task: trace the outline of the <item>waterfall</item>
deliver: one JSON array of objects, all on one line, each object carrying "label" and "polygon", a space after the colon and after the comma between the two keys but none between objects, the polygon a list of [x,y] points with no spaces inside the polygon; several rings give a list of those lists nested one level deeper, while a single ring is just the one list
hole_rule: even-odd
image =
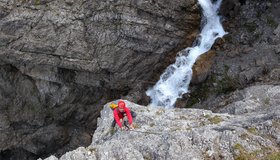
[{"label": "waterfall", "polygon": [[173,107],[177,99],[182,97],[182,95],[188,92],[188,87],[190,83],[192,76],[192,67],[199,56],[204,53],[210,50],[216,39],[226,34],[223,28],[218,15],[218,11],[220,7],[222,0],[217,0],[213,2],[210,0],[197,0],[202,8],[203,12],[202,23],[202,28],[201,32],[196,40],[196,44],[192,47],[186,48],[179,52],[175,63],[167,67],[167,68],[161,76],[159,81],[151,88],[145,93],[152,99],[151,106],[160,106],[164,107],[169,108]]}]

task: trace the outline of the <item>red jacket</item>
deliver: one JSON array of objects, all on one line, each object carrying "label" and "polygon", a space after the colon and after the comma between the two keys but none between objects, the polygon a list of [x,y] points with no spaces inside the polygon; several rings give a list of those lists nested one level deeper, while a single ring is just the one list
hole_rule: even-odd
[{"label": "red jacket", "polygon": [[120,112],[118,109],[114,109],[113,114],[114,114],[114,118],[119,127],[122,128],[122,122],[121,124],[120,119],[123,119],[125,116],[126,115],[128,119],[130,125],[131,123],[132,125],[133,120],[132,119],[131,113],[129,109],[130,108],[124,107],[124,112]]}]

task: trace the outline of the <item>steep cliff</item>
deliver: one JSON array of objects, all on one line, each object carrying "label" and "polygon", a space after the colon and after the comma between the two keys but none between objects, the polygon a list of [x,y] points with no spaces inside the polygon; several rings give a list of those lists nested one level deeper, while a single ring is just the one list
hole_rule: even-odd
[{"label": "steep cliff", "polygon": [[[200,24],[200,10],[196,0],[91,0],[0,0],[0,159],[35,159],[56,153],[58,157],[68,151],[78,147],[90,145],[94,130],[103,105],[109,101],[122,97],[146,105],[149,101],[145,95],[146,89],[155,84],[164,69],[173,62],[177,52],[183,48],[190,46],[198,32]],[[194,68],[194,75],[191,88],[191,93],[186,95],[177,103],[177,107],[192,107],[208,109],[217,112],[243,113],[245,109],[234,104],[236,110],[226,105],[240,100],[229,97],[236,96],[234,91],[251,85],[268,84],[279,84],[280,70],[279,45],[280,41],[279,10],[280,4],[278,0],[224,0],[221,10],[221,14],[224,20],[225,30],[230,33],[223,40],[219,40],[210,52],[199,59]],[[213,117],[217,116],[209,111],[199,110],[182,110],[188,116],[190,111],[203,117],[200,112],[208,113]],[[242,118],[243,114],[236,116],[229,116],[229,123],[235,125],[231,120]],[[246,144],[239,142],[246,150],[246,155],[252,151]],[[272,124],[279,124],[279,119],[277,114]],[[260,103],[270,103],[270,99],[262,99]],[[274,143],[268,153],[275,149]],[[248,122],[255,112],[248,116]],[[188,135],[193,133],[190,131],[183,132]],[[253,106],[246,110],[255,110]],[[261,89],[255,91],[262,92],[266,91]],[[226,153],[234,156],[231,151]],[[222,119],[227,119],[223,114]],[[264,118],[259,120],[264,123]]]},{"label": "steep cliff", "polygon": [[[158,76],[158,71],[164,69],[169,62],[169,57],[175,55],[178,50],[191,44],[199,25],[200,14],[196,0],[187,1],[183,0],[146,1],[142,0],[133,1],[125,0],[121,1],[115,0],[83,0],[79,1],[69,0],[0,0],[0,127],[0,145],[1,157],[15,159],[30,159],[54,153],[61,154],[78,146],[90,144],[91,135],[96,126],[96,120],[103,105],[109,101],[129,94],[130,99],[137,101],[143,97],[146,84],[154,77]],[[134,93],[134,88],[139,91]]]},{"label": "steep cliff", "polygon": [[257,83],[268,84],[279,84],[280,80],[280,56],[279,52],[280,46],[280,11],[279,13],[280,2],[276,0],[261,1],[237,0],[224,0],[221,9],[221,13],[223,16],[225,29],[228,33],[223,40],[218,41],[217,44],[209,54],[202,55],[194,67],[194,75],[192,80],[193,84],[190,94],[185,96],[177,105],[179,107],[192,107],[214,109],[215,106],[208,105],[218,97],[225,94]]}]

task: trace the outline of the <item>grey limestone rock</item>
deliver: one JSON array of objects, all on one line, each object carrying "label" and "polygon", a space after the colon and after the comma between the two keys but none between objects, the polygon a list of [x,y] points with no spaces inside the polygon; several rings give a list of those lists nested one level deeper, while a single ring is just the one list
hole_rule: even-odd
[{"label": "grey limestone rock", "polygon": [[[137,129],[129,131],[120,131],[119,129],[115,132],[111,132],[110,126],[113,119],[112,111],[109,107],[110,103],[106,104],[101,112],[101,116],[98,120],[98,127],[93,136],[91,145],[85,148],[75,150],[66,154],[59,159],[64,160],[70,160],[69,155],[85,160],[98,158],[102,160],[113,159],[183,159],[226,159],[230,160],[238,158],[257,159],[266,159],[270,154],[279,153],[280,131],[280,108],[279,104],[280,94],[280,90],[279,86],[265,85],[260,85],[247,88],[241,91],[244,96],[243,103],[239,103],[243,100],[230,103],[225,106],[225,112],[227,108],[247,108],[247,112],[235,114],[221,113],[214,113],[208,110],[196,109],[170,109],[154,108],[142,106],[126,101],[129,108],[137,113],[137,117],[134,121]],[[270,106],[264,106],[265,100],[263,100],[266,96],[270,97]],[[253,104],[251,98],[256,100]],[[233,94],[232,98],[237,98]]]},{"label": "grey limestone rock", "polygon": [[163,69],[168,64],[160,62],[167,60],[166,56],[174,53],[189,44],[200,23],[200,14],[197,1],[193,0],[159,0],[155,1],[145,0],[22,0],[0,0],[0,125],[0,159],[8,155],[17,155],[22,159],[35,159],[31,157],[24,157],[16,153],[17,149],[26,151],[35,156],[47,155],[54,152],[59,155],[82,145],[89,145],[91,138],[89,134],[96,128],[96,119],[102,106],[110,100],[120,98],[134,88],[136,83],[140,84],[156,75],[159,69]]}]

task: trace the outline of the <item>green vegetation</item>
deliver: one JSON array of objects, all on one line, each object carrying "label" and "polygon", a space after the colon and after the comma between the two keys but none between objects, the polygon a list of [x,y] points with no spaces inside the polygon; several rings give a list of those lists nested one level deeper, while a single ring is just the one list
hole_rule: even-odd
[{"label": "green vegetation", "polygon": [[207,119],[213,124],[217,124],[223,121],[223,119],[219,116],[215,115],[217,116],[215,116]]},{"label": "green vegetation", "polygon": [[271,27],[275,28],[279,25],[278,24],[274,19],[273,17],[269,16],[267,16],[267,22]]},{"label": "green vegetation", "polygon": [[239,153],[239,154],[234,156],[234,159],[237,160],[251,160],[256,159],[256,155],[253,153],[248,153],[241,144],[238,143],[234,145],[233,148],[233,149],[238,151]]},{"label": "green vegetation", "polygon": [[180,6],[180,10],[184,12],[187,12],[187,7],[185,6]]},{"label": "green vegetation", "polygon": [[260,39],[263,33],[258,32],[254,34],[254,39],[256,40]]},{"label": "green vegetation", "polygon": [[49,107],[48,108],[47,107],[45,112],[46,114],[46,118],[51,119],[49,120],[54,120],[55,118],[55,113],[53,109]]},{"label": "green vegetation", "polygon": [[275,152],[270,154],[265,158],[268,160],[280,160],[280,152]]},{"label": "green vegetation", "polygon": [[[208,114],[204,115],[204,116],[210,123],[211,124],[217,124],[223,121],[223,119],[219,116],[215,115],[217,116],[212,117]],[[207,124],[205,122],[201,122],[200,125],[201,126],[203,126]]]},{"label": "green vegetation", "polygon": [[29,104],[31,105],[28,105],[29,110],[32,112],[39,112],[39,109],[42,107],[38,105],[38,106],[34,104]]},{"label": "green vegetation", "polygon": [[[260,159],[271,160],[280,160],[280,152],[278,151],[272,151],[272,149],[268,147],[265,147],[261,149],[253,151],[254,152],[247,152],[243,146],[241,144],[237,143],[233,146],[234,151],[238,151],[238,152],[234,157],[235,160],[256,160]],[[258,157],[258,155],[263,155],[260,157]]]},{"label": "green vegetation", "polygon": [[39,5],[41,0],[35,0],[35,4],[38,5]]},{"label": "green vegetation", "polygon": [[224,36],[224,39],[227,41],[225,42],[232,43],[233,43],[233,39],[231,35],[229,34],[228,34]]},{"label": "green vegetation", "polygon": [[249,135],[245,133],[242,133],[239,137],[243,140],[245,140],[249,138]]},{"label": "green vegetation", "polygon": [[270,98],[268,97],[267,96],[264,100],[264,104],[267,105],[271,104],[270,103]]},{"label": "green vegetation", "polygon": [[248,128],[247,130],[249,133],[256,134],[258,133],[258,130],[254,127],[250,127],[252,128]]},{"label": "green vegetation", "polygon": [[34,0],[34,1],[32,0],[21,0],[21,3],[31,3],[29,2],[33,3],[35,1],[35,6],[36,5],[40,5],[41,1],[41,0]]},{"label": "green vegetation", "polygon": [[229,67],[230,66],[224,65],[224,77],[218,82],[219,86],[218,86],[216,91],[218,92],[216,93],[227,93],[233,91],[237,88],[238,88],[239,85],[238,78],[233,78],[228,75]]},{"label": "green vegetation", "polygon": [[247,30],[248,32],[252,32],[256,31],[256,30],[258,26],[255,22],[248,22],[244,24],[244,26]]},{"label": "green vegetation", "polygon": [[205,126],[207,124],[203,121],[199,123],[199,127]]},{"label": "green vegetation", "polygon": [[111,128],[109,132],[111,136],[112,135],[116,132],[116,129],[115,128]]},{"label": "green vegetation", "polygon": [[143,159],[146,160],[153,160],[154,159],[152,155],[150,154],[152,153],[145,152],[147,153],[143,154]]},{"label": "green vegetation", "polygon": [[208,119],[212,117],[208,114],[207,114],[203,116]]},{"label": "green vegetation", "polygon": [[225,94],[233,91],[239,87],[240,86],[239,82],[238,77],[231,77],[228,75],[229,67],[230,66],[224,65],[224,71],[223,78],[222,76],[219,80],[215,75],[210,76],[205,82],[197,86],[197,88],[192,92],[187,104],[186,108],[190,108],[191,107],[195,104],[206,99],[212,95],[214,96],[216,95]]},{"label": "green vegetation", "polygon": [[263,13],[259,10],[258,9],[256,16],[256,17],[260,19],[262,14]]},{"label": "green vegetation", "polygon": [[209,97],[211,93],[210,94],[210,90],[211,84],[209,82],[207,83],[208,82],[204,83],[198,86],[198,88],[193,92],[191,92],[191,96],[188,100],[187,106],[185,107],[189,108],[195,104],[201,102],[199,101],[204,100]]}]

